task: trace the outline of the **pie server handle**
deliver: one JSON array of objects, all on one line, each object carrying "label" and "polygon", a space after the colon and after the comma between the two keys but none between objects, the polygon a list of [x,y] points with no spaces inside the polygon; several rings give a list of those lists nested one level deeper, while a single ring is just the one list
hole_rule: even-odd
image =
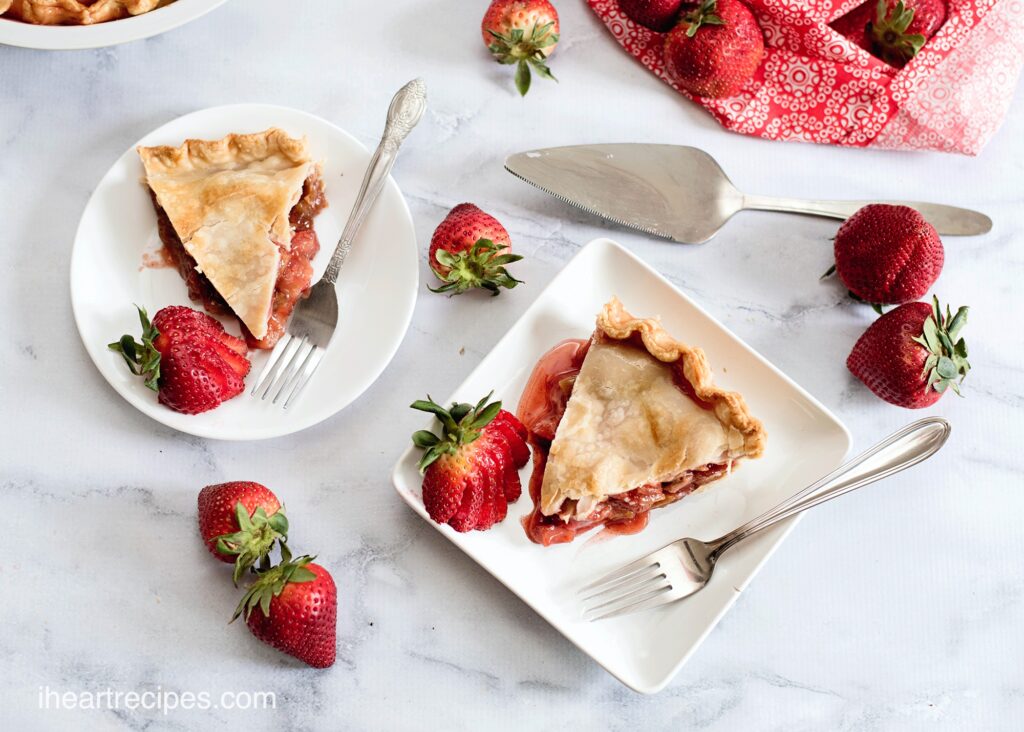
[{"label": "pie server handle", "polygon": [[741,208],[746,209],[790,212],[839,219],[847,219],[862,207],[871,203],[880,203],[909,206],[920,212],[928,222],[932,224],[940,235],[978,235],[988,233],[992,228],[992,220],[983,213],[967,209],[947,205],[923,202],[891,201],[807,200],[753,195],[744,195]]}]

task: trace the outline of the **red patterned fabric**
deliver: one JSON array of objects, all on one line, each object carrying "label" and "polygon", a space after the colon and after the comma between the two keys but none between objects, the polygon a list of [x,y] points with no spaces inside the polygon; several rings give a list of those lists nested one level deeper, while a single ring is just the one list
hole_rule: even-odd
[{"label": "red patterned fabric", "polygon": [[[1020,0],[949,0],[946,22],[909,64],[896,70],[840,35],[828,25],[860,4],[863,0],[747,0],[765,34],[766,56],[757,73],[738,96],[719,100],[696,99],[727,129],[772,140],[794,140],[852,146],[935,150],[976,155],[999,126],[1010,103],[1024,57],[1024,2]],[[619,9],[618,0],[586,0],[621,45],[640,62],[683,95],[665,74],[662,48],[664,36],[631,22]]]}]

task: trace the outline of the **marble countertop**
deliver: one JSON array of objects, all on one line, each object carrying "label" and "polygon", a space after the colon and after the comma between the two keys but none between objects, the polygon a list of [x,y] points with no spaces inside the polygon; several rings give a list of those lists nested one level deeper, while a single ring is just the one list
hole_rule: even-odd
[{"label": "marble countertop", "polygon": [[[4,220],[0,262],[8,283],[0,292],[0,446],[4,516],[0,542],[0,714],[10,729],[184,729],[245,724],[250,729],[948,729],[1012,729],[1024,714],[1024,554],[1021,429],[1024,398],[1024,344],[1012,317],[1021,313],[1024,170],[1024,99],[1017,98],[1002,129],[978,158],[856,150],[765,142],[726,133],[623,54],[582,1],[560,0],[564,38],[551,64],[561,83],[537,82],[526,101],[515,95],[509,69],[488,62],[476,30],[484,4],[442,0],[366,3],[306,0],[283,15],[274,0],[235,0],[191,24],[153,39],[108,49],[58,53],[0,47],[0,198]],[[693,144],[712,152],[742,189],[779,195],[933,200],[982,209],[996,221],[987,237],[946,239],[947,263],[935,290],[944,300],[971,305],[972,371],[963,401],[950,395],[927,412],[948,418],[955,428],[948,448],[926,465],[813,512],[788,539],[670,686],[656,697],[642,697],[623,687],[408,509],[389,485],[389,470],[420,419],[406,405],[426,390],[442,396],[458,385],[564,263],[589,239],[607,234],[636,252],[839,415],[851,429],[858,450],[917,415],[876,400],[845,371],[844,357],[873,315],[817,276],[828,267],[834,221],[743,213],[705,247],[677,246],[606,225],[517,181],[500,166],[508,152],[539,146],[626,140]],[[423,245],[450,206],[468,199],[504,221],[523,260],[517,272],[529,284],[497,299],[447,299],[422,291],[410,330],[391,366],[358,402],[314,429],[266,443],[228,444],[179,435],[135,412],[104,383],[79,342],[68,300],[68,263],[76,224],[92,188],[117,157],[147,131],[185,112],[223,103],[257,101],[298,107],[332,120],[372,146],[391,91],[418,74],[430,85],[430,110],[394,169]],[[203,484],[253,478],[276,488],[339,584],[338,663],[326,673],[302,667],[224,622],[237,597],[195,537],[195,496]],[[273,691],[275,710],[40,710],[40,688],[58,691]]]}]

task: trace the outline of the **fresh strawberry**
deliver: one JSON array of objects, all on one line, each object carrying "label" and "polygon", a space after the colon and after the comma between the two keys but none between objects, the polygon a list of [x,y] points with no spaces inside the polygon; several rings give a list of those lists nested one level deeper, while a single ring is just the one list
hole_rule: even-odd
[{"label": "fresh strawberry", "polygon": [[659,32],[668,32],[676,23],[684,0],[619,0],[619,7],[625,15],[635,22],[649,29]]},{"label": "fresh strawberry", "polygon": [[244,379],[251,367],[244,342],[225,332],[220,323],[209,316],[186,307],[172,306],[158,312],[151,323],[144,309],[138,308],[143,333],[141,344],[128,334],[107,347],[122,354],[132,373],[145,377],[147,387],[158,392],[159,401],[173,410],[188,414],[197,414],[213,408],[244,391]]},{"label": "fresh strawberry", "polygon": [[919,212],[906,206],[883,204],[870,204],[861,208],[842,224],[834,240],[835,272],[854,297],[872,304],[897,304],[915,301],[925,296],[940,275],[944,262],[944,248],[936,230]]},{"label": "fresh strawberry", "polygon": [[421,430],[413,434],[413,444],[426,451],[418,464],[424,476],[422,493],[425,507],[431,519],[438,523],[447,523],[457,531],[485,530],[506,517],[508,502],[516,500],[520,492],[517,470],[529,459],[529,451],[519,431],[521,425],[515,417],[501,409],[501,402],[488,403],[489,395],[475,405],[456,403],[448,411],[430,399],[413,402],[412,408],[434,414],[442,424],[441,436],[427,430]]},{"label": "fresh strawberry", "polygon": [[531,69],[544,79],[556,80],[544,61],[554,51],[559,39],[559,24],[558,13],[549,0],[493,0],[485,13],[482,23],[482,34],[485,45],[500,64],[516,65],[515,83],[520,94],[525,96],[531,86]]},{"label": "fresh strawberry", "polygon": [[954,316],[947,307],[944,314],[936,297],[931,305],[916,302],[904,304],[878,318],[859,339],[847,359],[847,366],[851,373],[884,401],[906,408],[922,408],[933,404],[950,388],[959,395],[959,385],[970,370],[966,343],[959,335],[967,321],[968,307],[961,307]]},{"label": "fresh strawberry", "polygon": [[869,52],[874,52],[870,35],[871,22],[875,15],[875,5],[873,1],[869,0],[833,22],[831,26],[834,30],[847,38],[856,45]]},{"label": "fresh strawberry", "polygon": [[528,462],[530,454],[527,444],[528,434],[527,430],[517,418],[506,410],[500,410],[494,419],[490,428],[504,434],[509,444],[513,465],[517,470],[521,468]]},{"label": "fresh strawberry", "polygon": [[293,560],[287,551],[283,550],[281,564],[259,573],[258,579],[249,587],[236,610],[232,620],[244,614],[246,623],[253,635],[263,642],[316,668],[327,668],[334,664],[336,656],[337,589],[331,574],[320,565],[312,563],[313,557],[306,556]]},{"label": "fresh strawberry", "polygon": [[198,519],[200,534],[209,551],[221,561],[235,564],[234,578],[236,585],[243,574],[258,563],[266,560],[275,542],[285,543],[288,530],[288,523],[283,509],[276,495],[262,484],[248,481],[235,481],[203,487],[198,497]]},{"label": "fresh strawberry", "polygon": [[[153,318],[152,325],[159,333],[158,344],[173,342],[205,335],[216,337],[221,333],[225,332],[221,323],[209,315],[189,307],[181,306],[168,306],[159,310]],[[162,350],[158,345],[158,350]]]},{"label": "fresh strawberry", "polygon": [[201,345],[185,341],[173,344],[161,358],[161,374],[159,380],[158,401],[171,409],[186,414],[198,414],[213,409],[225,401],[241,393],[244,389],[244,382],[214,349],[207,344]]},{"label": "fresh strawberry", "polygon": [[697,97],[722,98],[733,96],[753,77],[764,56],[764,41],[761,29],[750,10],[740,0],[703,0],[699,5],[685,13],[680,22],[666,37],[664,48],[665,67],[668,74],[682,88]]},{"label": "fresh strawberry", "polygon": [[463,203],[454,207],[436,229],[432,237],[428,255],[429,264],[437,277],[446,284],[430,290],[434,292],[456,295],[474,288],[484,288],[496,296],[502,287],[511,289],[521,282],[507,272],[505,265],[521,260],[522,256],[512,254],[509,233],[496,219],[472,204]]},{"label": "fresh strawberry", "polygon": [[834,22],[831,27],[893,66],[902,67],[919,52],[923,46],[938,30],[946,20],[947,5],[945,0],[878,0],[877,4],[870,0]]}]

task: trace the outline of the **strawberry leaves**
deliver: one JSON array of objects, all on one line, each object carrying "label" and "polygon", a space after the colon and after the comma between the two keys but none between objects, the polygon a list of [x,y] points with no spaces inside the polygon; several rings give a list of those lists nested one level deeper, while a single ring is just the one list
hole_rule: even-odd
[{"label": "strawberry leaves", "polygon": [[511,289],[522,282],[508,273],[506,266],[523,258],[520,254],[502,253],[505,248],[486,238],[480,238],[467,250],[455,253],[444,249],[438,249],[434,255],[437,261],[446,271],[432,265],[433,272],[445,283],[437,288],[429,288],[432,292],[456,295],[475,288],[482,288],[491,292],[492,296],[498,295],[501,288]]},{"label": "strawberry leaves", "polygon": [[707,25],[725,25],[725,21],[717,13],[717,0],[703,0],[699,7],[685,15],[683,21],[688,24],[686,35],[691,38],[695,36],[700,27]]},{"label": "strawberry leaves", "polygon": [[273,598],[279,596],[289,583],[302,583],[317,580],[317,575],[305,566],[315,560],[314,556],[304,556],[293,560],[286,548],[282,546],[282,560],[280,564],[259,573],[258,578],[247,590],[240,601],[231,619],[231,623],[243,614],[247,622],[254,609],[259,607],[265,617],[270,617],[270,608]]},{"label": "strawberry leaves", "polygon": [[160,378],[160,365],[161,355],[154,345],[154,341],[161,334],[151,323],[145,309],[136,305],[142,330],[142,343],[137,343],[131,334],[124,334],[118,341],[108,344],[109,349],[121,354],[132,373],[136,375],[145,376],[145,386],[154,391],[158,391],[158,382]]},{"label": "strawberry leaves", "polygon": [[554,21],[543,23],[535,23],[528,36],[523,28],[513,28],[505,35],[490,29],[486,30],[493,39],[488,47],[495,59],[501,64],[516,65],[515,84],[521,96],[525,96],[530,89],[532,78],[531,70],[543,78],[557,82],[546,62],[545,50],[557,44],[560,35],[554,29]]},{"label": "strawberry leaves", "polygon": [[256,508],[251,517],[240,500],[235,506],[235,514],[239,530],[235,532],[215,537],[217,551],[223,554],[236,557],[233,574],[233,581],[236,587],[244,574],[260,561],[263,570],[269,566],[269,554],[275,542],[279,542],[283,554],[288,551],[286,543],[289,525],[283,507],[268,517],[262,506]]},{"label": "strawberry leaves", "polygon": [[967,322],[968,306],[961,306],[954,316],[947,304],[944,314],[937,297],[933,297],[932,312],[923,324],[923,333],[912,339],[929,351],[921,376],[926,378],[926,388],[942,393],[951,388],[958,396],[962,396],[959,388],[970,369],[966,342],[958,336]]},{"label": "strawberry leaves", "polygon": [[889,64],[900,67],[916,56],[927,40],[924,35],[917,33],[906,33],[915,16],[915,10],[905,6],[903,0],[899,0],[894,7],[890,8],[887,0],[878,0],[875,19],[869,23],[868,32],[878,55]]},{"label": "strawberry leaves", "polygon": [[480,437],[481,430],[495,418],[501,409],[502,401],[488,402],[493,392],[479,401],[476,405],[465,403],[453,403],[450,409],[445,409],[438,404],[428,395],[426,400],[416,400],[409,407],[435,415],[442,425],[442,434],[438,435],[428,430],[420,430],[412,434],[413,445],[425,451],[418,464],[420,472],[424,473],[430,465],[444,455],[454,455],[461,446],[471,443]]}]

